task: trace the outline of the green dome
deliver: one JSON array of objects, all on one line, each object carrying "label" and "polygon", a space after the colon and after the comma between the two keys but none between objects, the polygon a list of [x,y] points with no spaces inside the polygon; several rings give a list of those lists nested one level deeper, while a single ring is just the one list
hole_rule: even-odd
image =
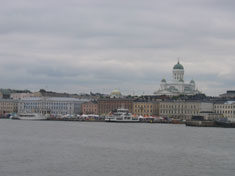
[{"label": "green dome", "polygon": [[165,82],[166,84],[166,79],[164,77],[161,81],[161,82]]},{"label": "green dome", "polygon": [[184,69],[183,65],[180,64],[179,61],[178,62],[173,68],[174,69],[182,69],[183,70]]},{"label": "green dome", "polygon": [[195,84],[195,82],[196,81],[192,80],[191,79],[190,84]]}]

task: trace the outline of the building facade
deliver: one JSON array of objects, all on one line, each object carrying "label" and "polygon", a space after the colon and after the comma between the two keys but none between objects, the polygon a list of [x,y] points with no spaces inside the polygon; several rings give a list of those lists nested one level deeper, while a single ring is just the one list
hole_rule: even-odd
[{"label": "building facade", "polygon": [[93,101],[91,102],[87,102],[82,104],[82,114],[98,114],[98,103]]},{"label": "building facade", "polygon": [[234,100],[235,96],[235,90],[229,90],[225,93],[220,95],[220,97],[225,98],[233,98]]},{"label": "building facade", "polygon": [[48,113],[53,114],[63,114],[61,115],[70,114],[81,114],[82,112],[82,107],[81,107],[83,103],[89,101],[84,99],[68,98],[60,98],[56,97],[52,98],[38,97],[33,97],[31,98],[21,99],[19,102],[18,106],[18,110],[21,114],[22,112],[35,113],[40,113],[44,114]]},{"label": "building facade", "polygon": [[212,112],[207,111],[203,112],[203,111],[199,113],[199,116],[202,116],[204,120],[207,120],[212,121],[217,120],[223,118],[223,115],[212,111]]},{"label": "building facade", "polygon": [[221,114],[225,117],[232,119],[234,119],[235,121],[235,101],[228,101],[224,102],[216,102],[214,105],[215,112]]},{"label": "building facade", "polygon": [[159,112],[160,116],[173,118],[178,119],[186,120],[191,119],[191,117],[196,115],[200,115],[200,112],[211,111],[209,112],[214,111],[213,104],[213,103],[208,102],[190,101],[161,101],[159,107]]},{"label": "building facade", "polygon": [[158,91],[154,92],[154,94],[159,96],[162,95],[172,96],[185,95],[193,95],[201,93],[196,89],[196,85],[194,80],[192,80],[188,83],[185,83],[184,78],[184,69],[183,64],[182,66],[178,60],[178,63],[173,67],[173,71],[172,74],[173,78],[172,82],[167,83],[166,79],[162,79],[161,81],[160,88]]},{"label": "building facade", "polygon": [[35,95],[31,93],[11,93],[10,98],[13,99],[18,100],[26,98],[32,97]]},{"label": "building facade", "polygon": [[145,101],[134,101],[133,104],[133,113],[134,115],[143,116],[159,116],[159,102]]},{"label": "building facade", "polygon": [[124,108],[130,110],[128,111],[132,113],[133,103],[133,99],[129,98],[101,98],[103,99],[98,99],[97,104],[98,102],[98,109],[99,115],[104,115],[109,113],[120,108]]},{"label": "building facade", "polygon": [[18,102],[17,100],[7,99],[0,99],[0,115],[8,113],[17,113],[18,111]]}]

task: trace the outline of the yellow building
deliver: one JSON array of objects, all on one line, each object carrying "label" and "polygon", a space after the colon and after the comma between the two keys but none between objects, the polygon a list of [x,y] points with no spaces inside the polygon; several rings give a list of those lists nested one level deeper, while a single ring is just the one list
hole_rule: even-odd
[{"label": "yellow building", "polygon": [[158,102],[146,101],[137,101],[133,102],[133,114],[140,116],[140,115],[143,116],[159,116],[159,104]]},{"label": "yellow building", "polygon": [[0,99],[0,114],[11,113],[17,113],[18,109],[18,101],[10,99]]}]

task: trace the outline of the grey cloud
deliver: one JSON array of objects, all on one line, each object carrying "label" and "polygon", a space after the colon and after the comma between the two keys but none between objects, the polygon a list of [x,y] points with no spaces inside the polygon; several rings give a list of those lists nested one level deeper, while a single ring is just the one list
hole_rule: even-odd
[{"label": "grey cloud", "polygon": [[[151,93],[158,89],[161,78],[171,79],[172,66],[177,62],[177,57],[181,57],[181,61],[185,68],[186,79],[194,78],[197,83],[208,93],[216,95],[227,89],[233,89],[235,85],[232,79],[235,73],[234,69],[235,23],[234,4],[232,0],[219,1],[204,0],[190,1],[186,0],[164,1],[149,0],[148,3],[140,0],[118,1],[103,0],[99,1],[93,0],[73,0],[69,1],[55,0],[23,0],[19,1],[5,1],[0,8],[0,81],[6,86],[21,87],[25,85],[34,88],[41,85],[51,85],[51,89],[59,89],[63,91],[88,91],[97,89],[107,91],[118,87],[124,91],[129,92],[135,91],[140,93],[145,92]],[[218,89],[213,87],[217,82]]]}]

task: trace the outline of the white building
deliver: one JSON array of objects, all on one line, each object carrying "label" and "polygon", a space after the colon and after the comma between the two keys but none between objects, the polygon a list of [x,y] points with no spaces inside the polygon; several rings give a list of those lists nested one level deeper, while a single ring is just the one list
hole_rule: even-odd
[{"label": "white building", "polygon": [[35,96],[31,93],[11,93],[10,98],[13,99],[19,100],[22,99],[31,97]]},{"label": "white building", "polygon": [[180,119],[191,119],[191,117],[196,115],[200,115],[200,112],[213,112],[213,103],[208,102],[192,101],[164,101],[160,102],[159,110],[159,114],[160,116],[173,118]]},{"label": "white building", "polygon": [[235,101],[228,101],[224,102],[218,102],[214,104],[214,106],[215,112],[221,114],[225,117],[229,118],[230,119],[234,119],[235,121]]},{"label": "white building", "polygon": [[83,112],[82,111],[81,107],[82,103],[89,101],[85,99],[69,98],[64,98],[52,97],[48,98],[44,97],[30,97],[32,98],[28,98],[22,99],[20,100],[18,106],[18,112],[20,113],[24,112],[35,113],[40,113],[44,114],[48,113],[53,114],[80,114]]},{"label": "white building", "polygon": [[185,83],[184,80],[184,69],[183,65],[180,64],[179,61],[178,62],[173,68],[173,81],[169,83],[167,83],[166,79],[162,79],[161,81],[160,88],[158,91],[154,92],[155,95],[166,95],[170,96],[185,95],[194,95],[200,93],[197,89],[196,91],[196,85],[194,80],[192,80],[188,83]]}]

